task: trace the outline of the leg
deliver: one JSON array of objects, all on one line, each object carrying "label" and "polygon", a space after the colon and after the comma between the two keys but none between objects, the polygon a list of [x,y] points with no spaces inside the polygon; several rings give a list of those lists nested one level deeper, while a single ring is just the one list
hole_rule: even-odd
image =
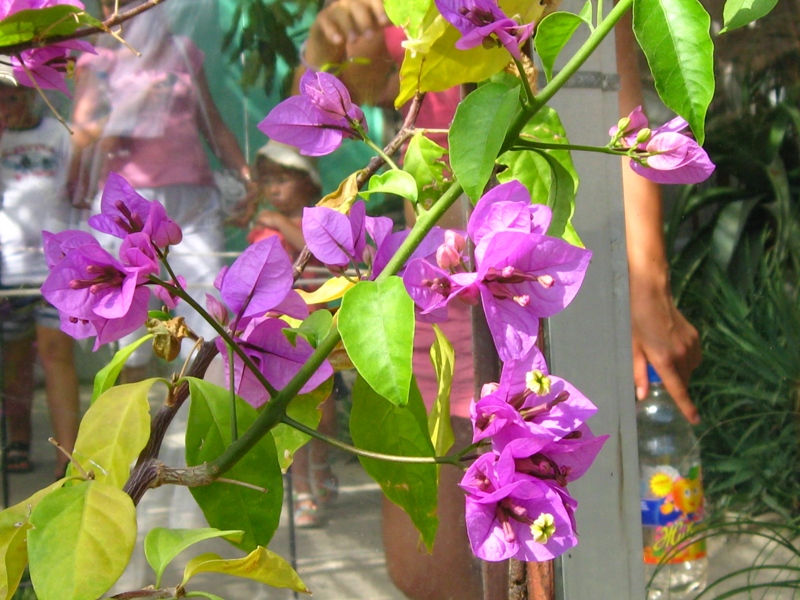
[{"label": "leg", "polygon": [[29,448],[31,436],[31,409],[33,398],[33,369],[34,359],[33,338],[27,335],[23,338],[4,342],[3,354],[4,370],[3,376],[4,388],[4,404],[7,416],[9,439],[9,444],[6,450],[6,467],[9,472],[27,472],[33,468],[29,456]]},{"label": "leg", "polygon": [[[328,444],[319,440],[312,439],[308,446],[310,465],[309,474],[313,480],[312,484],[316,496],[320,503],[324,505],[333,502],[338,496],[338,480],[331,470],[329,459],[329,452],[330,448]],[[332,393],[321,406],[322,415],[318,430],[322,433],[332,437],[336,435],[336,418],[335,397]]]},{"label": "leg", "polygon": [[[440,473],[438,517],[440,521],[433,552],[429,555],[419,541],[419,535],[408,516],[398,507],[384,498],[383,503],[383,535],[388,571],[393,583],[412,600],[483,600],[483,587],[480,562],[472,554],[466,534],[463,493],[457,485],[462,476],[462,472],[446,464]],[[471,436],[470,424],[467,419],[454,418],[453,423],[456,436],[456,447],[463,447],[468,444]]]},{"label": "leg", "polygon": [[[73,450],[79,424],[79,385],[73,357],[73,340],[68,335],[57,329],[37,325],[37,336],[39,353],[45,373],[46,397],[55,439],[69,452]],[[62,452],[56,452],[57,465],[56,474],[60,476],[64,472],[68,459]]]}]

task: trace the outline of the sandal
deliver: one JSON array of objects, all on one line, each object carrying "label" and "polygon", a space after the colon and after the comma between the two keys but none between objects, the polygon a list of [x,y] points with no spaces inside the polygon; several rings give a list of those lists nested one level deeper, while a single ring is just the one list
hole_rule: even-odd
[{"label": "sandal", "polygon": [[325,506],[331,504],[338,498],[339,492],[339,484],[338,479],[331,471],[329,462],[319,464],[311,463],[310,468],[313,475],[311,483],[314,489],[317,498],[321,505]]},{"label": "sandal", "polygon": [[5,448],[5,468],[8,473],[27,473],[32,471],[34,467],[29,457],[29,444],[21,441],[12,442]]},{"label": "sandal", "polygon": [[300,528],[313,528],[321,526],[322,522],[320,509],[311,494],[303,493],[297,495],[294,501],[294,519],[295,527]]}]

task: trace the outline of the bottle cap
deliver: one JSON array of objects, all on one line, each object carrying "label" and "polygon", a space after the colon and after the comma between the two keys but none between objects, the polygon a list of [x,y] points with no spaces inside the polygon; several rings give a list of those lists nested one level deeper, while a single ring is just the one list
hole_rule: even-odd
[{"label": "bottle cap", "polygon": [[654,384],[658,384],[662,383],[662,380],[652,365],[648,363],[647,367],[647,371],[648,379],[649,383]]}]

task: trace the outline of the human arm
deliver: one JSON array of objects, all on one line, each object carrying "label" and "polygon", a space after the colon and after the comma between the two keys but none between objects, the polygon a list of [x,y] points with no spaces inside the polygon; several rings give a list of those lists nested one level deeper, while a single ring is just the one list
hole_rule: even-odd
[{"label": "human arm", "polygon": [[[643,399],[648,393],[647,363],[652,364],[663,381],[666,388],[688,420],[693,423],[699,422],[697,410],[688,394],[688,383],[692,372],[699,364],[702,358],[698,332],[676,308],[670,288],[668,263],[663,230],[663,212],[660,186],[638,175],[630,169],[627,157],[623,161],[623,189],[627,248],[629,269],[634,381],[638,399]],[[619,108],[621,116],[626,116],[637,106],[642,104],[641,86],[630,16],[620,22],[616,29],[617,63],[620,80]]]},{"label": "human arm", "polygon": [[305,242],[302,231],[300,222],[275,211],[265,210],[259,213],[255,221],[255,227],[261,227],[275,230],[281,233],[286,241],[294,250],[298,252],[302,251],[305,246]]},{"label": "human arm", "polygon": [[106,126],[110,109],[100,78],[94,68],[79,65],[75,73],[75,97],[72,116],[72,149],[67,171],[67,193],[73,205],[77,208],[90,208],[96,182],[92,180],[91,165],[93,161],[92,156]]}]

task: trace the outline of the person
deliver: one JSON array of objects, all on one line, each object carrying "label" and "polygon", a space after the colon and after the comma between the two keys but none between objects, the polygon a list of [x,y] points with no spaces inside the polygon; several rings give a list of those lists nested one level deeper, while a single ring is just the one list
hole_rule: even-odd
[{"label": "person", "polygon": [[[69,131],[53,117],[41,115],[35,89],[17,86],[9,70],[4,69],[0,81],[0,185],[2,189],[2,207],[0,211],[0,245],[2,252],[0,283],[3,289],[38,288],[48,274],[42,247],[42,229],[55,233],[70,225],[71,208],[66,193],[66,175],[70,150]],[[58,312],[36,296],[12,297],[3,302],[10,313],[2,322],[3,382],[4,405],[7,412],[9,443],[5,450],[5,468],[12,473],[24,473],[33,469],[30,451],[35,354],[38,350],[45,376],[45,393],[55,438],[66,451],[72,451],[77,435],[79,419],[79,383],[73,359],[73,339],[61,331]],[[68,460],[66,454],[56,450],[56,478],[64,475]]]},{"label": "person", "polygon": [[[292,258],[296,259],[305,246],[301,225],[303,209],[315,203],[319,199],[322,189],[320,177],[313,163],[294,148],[274,141],[270,141],[258,151],[253,168],[253,175],[259,194],[249,201],[255,203],[262,199],[269,203],[269,208],[258,212],[247,238],[251,244],[271,236],[278,236],[283,246]],[[291,471],[294,492],[294,522],[297,527],[306,528],[321,526],[324,521],[324,509],[338,497],[338,480],[332,472],[328,454],[329,445],[313,438],[295,453]],[[321,419],[318,429],[321,433],[331,436],[336,434],[336,417],[334,400],[332,395],[321,406]],[[313,291],[318,285],[304,284],[302,277],[299,286],[307,291]],[[314,278],[313,273],[306,269],[304,279]]]},{"label": "person", "polygon": [[[76,64],[76,99],[73,113],[74,139],[74,158],[70,171],[70,179],[76,204],[87,207],[94,203],[96,213],[104,181],[109,172],[118,172],[146,199],[159,201],[182,229],[183,241],[170,254],[170,263],[176,273],[185,277],[190,286],[206,285],[209,289],[222,264],[219,254],[223,249],[223,217],[219,194],[204,145],[204,140],[226,168],[236,173],[243,183],[250,184],[250,170],[236,139],[224,122],[211,96],[203,66],[205,56],[190,38],[173,32],[168,15],[158,6],[134,18],[125,30],[125,41],[141,53],[141,57],[108,36],[96,45],[97,55],[83,54]],[[137,380],[145,376],[150,353],[143,345],[129,360],[126,380]],[[199,335],[208,339],[214,335],[213,329],[180,303],[175,311]],[[103,0],[103,10],[108,17],[115,7],[115,0]],[[126,337],[121,344],[129,343],[144,334],[143,330]],[[109,250],[115,250],[119,240],[108,240]]]},{"label": "person", "polygon": [[[689,377],[701,358],[698,333],[675,307],[669,288],[669,276],[662,227],[660,188],[635,174],[625,166],[623,184],[630,277],[633,357],[636,393],[641,400],[647,393],[646,362],[651,362],[662,375],[666,386],[689,421],[697,422],[697,412],[687,392]],[[390,105],[399,88],[397,73],[402,56],[402,32],[388,21],[381,0],[332,0],[320,11],[310,29],[304,50],[304,68],[320,68],[324,65],[339,65],[339,76],[348,88],[354,102]],[[404,512],[384,501],[384,537],[386,541],[387,567],[394,583],[412,599],[483,598],[481,582],[469,560],[468,544],[455,531],[463,532],[463,501],[457,494],[456,482],[460,474],[443,468],[439,503],[440,525],[432,556],[417,552],[417,536]],[[635,46],[632,36],[623,34],[617,45],[623,90],[620,95],[621,116],[627,115],[639,96],[638,69],[628,61]],[[457,101],[455,89],[445,92],[426,95],[417,123],[419,127],[444,128],[450,125]],[[465,395],[454,390],[451,397],[454,430],[459,431],[467,415],[462,412],[472,396],[471,390]],[[463,226],[463,216],[455,206],[444,218],[443,227]],[[420,349],[415,346],[415,374],[422,358]],[[502,570],[489,570],[490,577],[502,577]],[[448,573],[447,577],[430,576],[437,572]],[[457,370],[459,348],[455,343]],[[449,473],[453,480],[445,481]]]}]

